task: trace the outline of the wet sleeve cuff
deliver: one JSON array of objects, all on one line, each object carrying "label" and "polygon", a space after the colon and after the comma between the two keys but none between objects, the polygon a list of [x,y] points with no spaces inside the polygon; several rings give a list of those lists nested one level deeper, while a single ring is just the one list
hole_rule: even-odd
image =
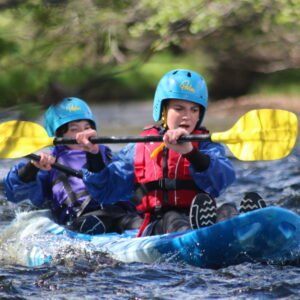
[{"label": "wet sleeve cuff", "polygon": [[201,153],[198,149],[194,147],[190,152],[183,155],[191,164],[195,170],[195,171],[200,172],[207,170],[210,164],[210,158],[208,155]]},{"label": "wet sleeve cuff", "polygon": [[30,162],[28,162],[28,163],[18,170],[18,173],[20,180],[26,183],[30,182],[35,180],[38,172],[39,170],[40,169],[36,167]]},{"label": "wet sleeve cuff", "polygon": [[100,172],[103,168],[104,170],[105,164],[103,160],[102,155],[98,153],[97,154],[93,154],[89,152],[86,153],[87,163],[87,169],[91,172]]}]

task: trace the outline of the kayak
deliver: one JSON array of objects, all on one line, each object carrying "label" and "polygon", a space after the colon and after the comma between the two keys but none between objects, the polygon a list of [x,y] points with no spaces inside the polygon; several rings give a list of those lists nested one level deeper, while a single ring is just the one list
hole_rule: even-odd
[{"label": "kayak", "polygon": [[[122,234],[112,233],[97,235],[82,234],[71,231],[57,224],[51,219],[49,211],[37,211],[26,213],[19,213],[16,218],[8,227],[13,227],[16,222],[23,228],[18,237],[18,244],[26,240],[26,251],[22,250],[24,256],[21,262],[27,266],[33,267],[53,263],[60,249],[51,246],[52,242],[61,247],[62,241],[72,245],[76,241],[81,242],[81,247],[85,247],[90,251],[102,252],[119,261],[127,263],[135,262],[144,263],[155,263],[159,262],[180,263],[191,265],[203,268],[219,268],[248,262],[255,263],[282,264],[297,261],[300,256],[300,216],[288,209],[272,206],[239,215],[231,219],[220,222],[211,226],[199,229],[147,237],[136,237],[137,230],[126,231]],[[44,243],[37,239],[44,236]]]}]

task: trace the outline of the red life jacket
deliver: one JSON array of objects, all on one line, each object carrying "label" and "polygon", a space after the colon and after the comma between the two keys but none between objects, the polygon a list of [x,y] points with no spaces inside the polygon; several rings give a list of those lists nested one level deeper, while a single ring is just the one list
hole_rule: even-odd
[{"label": "red life jacket", "polygon": [[[153,158],[150,157],[151,153],[162,143],[159,142],[150,142],[146,143],[139,143],[136,145],[135,162],[135,185],[143,191],[142,199],[139,205],[137,205],[137,211],[145,213],[151,213],[162,208],[167,211],[170,208],[188,209],[189,208],[194,197],[200,190],[190,175],[189,170],[190,162],[179,153],[166,148]],[[140,134],[144,136],[149,135],[159,135],[159,130],[155,127],[147,129]],[[201,130],[196,130],[191,133],[194,134],[200,134],[207,133],[207,131]],[[193,142],[193,146],[198,148],[200,142]]]}]

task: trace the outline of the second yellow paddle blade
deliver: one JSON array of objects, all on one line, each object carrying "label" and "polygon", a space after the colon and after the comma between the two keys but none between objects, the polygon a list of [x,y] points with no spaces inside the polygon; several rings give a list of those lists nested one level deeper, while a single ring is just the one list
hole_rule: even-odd
[{"label": "second yellow paddle blade", "polygon": [[19,158],[25,156],[34,152],[42,148],[53,145],[53,139],[55,138],[50,138],[44,128],[38,124],[31,122],[15,120],[0,124],[0,158]]},{"label": "second yellow paddle blade", "polygon": [[297,139],[298,131],[298,123],[297,116],[289,111],[272,109],[261,109],[248,112],[240,118],[230,130],[223,132],[212,134],[212,140],[218,142],[225,143],[236,157],[241,160],[247,161],[262,160],[273,160],[280,159],[288,155],[294,147]]}]

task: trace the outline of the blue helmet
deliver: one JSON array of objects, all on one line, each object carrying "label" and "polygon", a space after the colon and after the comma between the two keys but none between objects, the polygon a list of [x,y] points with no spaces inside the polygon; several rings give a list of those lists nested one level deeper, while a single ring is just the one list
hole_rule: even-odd
[{"label": "blue helmet", "polygon": [[44,125],[49,136],[54,137],[56,134],[57,129],[63,125],[73,121],[80,120],[88,120],[92,122],[96,128],[95,120],[90,108],[86,103],[86,102],[78,98],[71,97],[64,99],[56,105],[51,105],[45,113],[44,116]]},{"label": "blue helmet", "polygon": [[207,107],[208,101],[208,92],[206,83],[203,77],[194,71],[182,69],[178,69],[170,71],[163,76],[157,86],[154,98],[153,109],[153,118],[155,122],[159,121],[161,118],[163,102],[164,100],[173,99],[177,99],[186,101],[190,101],[199,104],[202,108],[202,114],[200,117],[199,123],[201,123],[205,113]]}]

